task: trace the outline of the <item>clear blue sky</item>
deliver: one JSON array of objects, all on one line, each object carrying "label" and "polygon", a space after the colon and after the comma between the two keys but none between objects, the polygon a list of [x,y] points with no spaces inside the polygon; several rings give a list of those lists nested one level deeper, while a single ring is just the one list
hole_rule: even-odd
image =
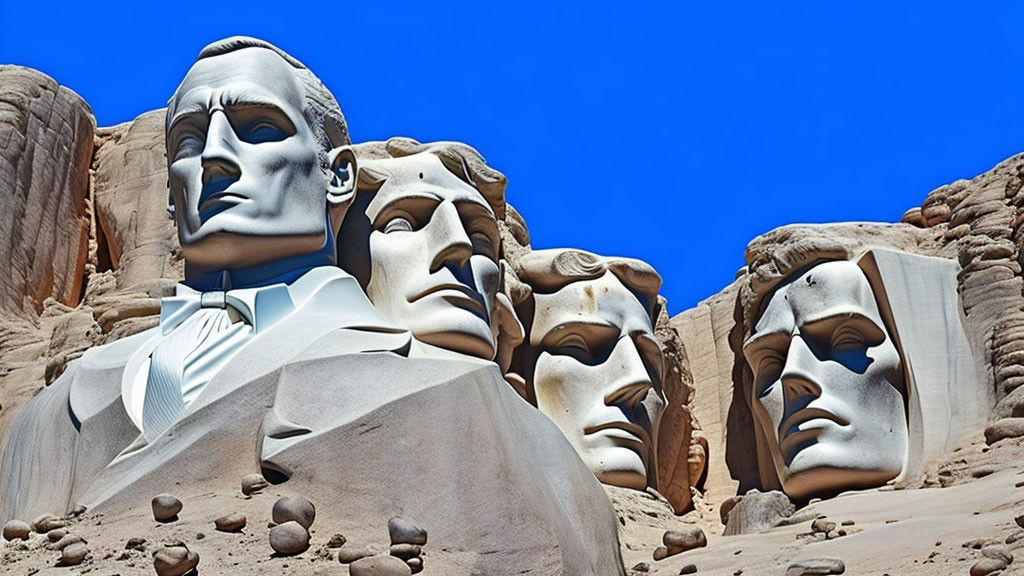
[{"label": "clear blue sky", "polygon": [[356,142],[404,134],[421,140],[459,140],[472,144],[509,177],[508,200],[526,216],[536,248],[568,246],[647,260],[661,272],[673,315],[723,288],[742,264],[744,247],[753,236],[786,223],[864,220],[895,221],[933,188],[960,178],[969,178],[1024,149],[1024,3],[1014,2],[645,2],[562,2],[284,3],[285,9],[265,3],[187,2],[106,4],[102,5],[4,1],[0,8],[0,61],[38,68],[85,97],[102,125],[113,125],[164,105],[200,49],[210,41],[238,33],[262,37],[284,48],[312,68],[339,98]]}]

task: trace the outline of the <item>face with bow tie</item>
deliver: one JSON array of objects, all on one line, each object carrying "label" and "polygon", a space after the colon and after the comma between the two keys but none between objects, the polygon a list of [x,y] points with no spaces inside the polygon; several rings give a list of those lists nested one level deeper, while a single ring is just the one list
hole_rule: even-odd
[{"label": "face with bow tie", "polygon": [[348,145],[348,138],[338,105],[310,71],[288,55],[265,43],[235,38],[203,51],[168,104],[166,142],[173,209],[186,264],[186,283],[208,289],[209,279],[223,272],[261,267],[263,278],[278,277],[293,270],[334,263],[335,236],[355,190],[356,160]]}]

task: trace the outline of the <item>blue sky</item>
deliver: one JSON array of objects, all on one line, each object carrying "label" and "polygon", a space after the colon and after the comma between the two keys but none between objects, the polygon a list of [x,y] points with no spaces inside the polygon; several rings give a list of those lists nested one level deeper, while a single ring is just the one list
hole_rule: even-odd
[{"label": "blue sky", "polygon": [[506,196],[526,217],[536,249],[566,246],[647,260],[661,272],[673,315],[723,288],[743,263],[744,246],[757,234],[791,222],[894,221],[938,185],[979,174],[1024,148],[1024,3],[990,2],[608,2],[427,2],[265,3],[111,3],[100,5],[4,1],[0,6],[0,61],[38,68],[85,97],[102,125],[116,124],[163,105],[200,50],[208,42],[234,34],[256,35],[279,45],[312,68],[340,100],[356,142],[404,134],[421,140],[460,140],[476,146],[510,181]]}]

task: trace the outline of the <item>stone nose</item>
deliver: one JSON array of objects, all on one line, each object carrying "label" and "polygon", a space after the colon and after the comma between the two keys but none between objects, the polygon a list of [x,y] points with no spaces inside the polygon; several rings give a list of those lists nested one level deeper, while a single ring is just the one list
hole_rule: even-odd
[{"label": "stone nose", "polygon": [[616,343],[606,363],[608,369],[607,373],[614,374],[606,391],[605,404],[611,406],[618,406],[632,410],[639,406],[647,396],[654,385],[640,351],[630,336],[624,335]]},{"label": "stone nose", "polygon": [[788,410],[795,404],[800,404],[796,409],[801,408],[815,398],[820,397],[822,390],[819,383],[818,370],[820,362],[808,344],[800,334],[794,334],[790,342],[785,363],[780,377],[785,395],[785,402]]},{"label": "stone nose", "polygon": [[434,273],[446,265],[451,264],[458,268],[464,266],[469,260],[473,253],[473,247],[470,239],[466,233],[455,205],[450,200],[445,200],[438,205],[425,228],[427,234],[432,256],[430,272]]},{"label": "stone nose", "polygon": [[206,141],[201,157],[202,171],[202,182],[204,189],[211,185],[225,184],[219,188],[225,187],[240,177],[240,167],[237,154],[237,148],[238,142],[233,129],[225,113],[221,110],[214,110],[210,117]]}]

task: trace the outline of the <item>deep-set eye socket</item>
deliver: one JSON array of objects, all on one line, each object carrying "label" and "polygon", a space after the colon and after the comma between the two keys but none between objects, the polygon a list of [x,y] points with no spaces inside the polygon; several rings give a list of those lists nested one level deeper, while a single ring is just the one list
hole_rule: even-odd
[{"label": "deep-set eye socket", "polygon": [[397,216],[388,221],[384,227],[383,231],[386,235],[395,232],[406,232],[414,230],[412,223],[406,217]]}]

